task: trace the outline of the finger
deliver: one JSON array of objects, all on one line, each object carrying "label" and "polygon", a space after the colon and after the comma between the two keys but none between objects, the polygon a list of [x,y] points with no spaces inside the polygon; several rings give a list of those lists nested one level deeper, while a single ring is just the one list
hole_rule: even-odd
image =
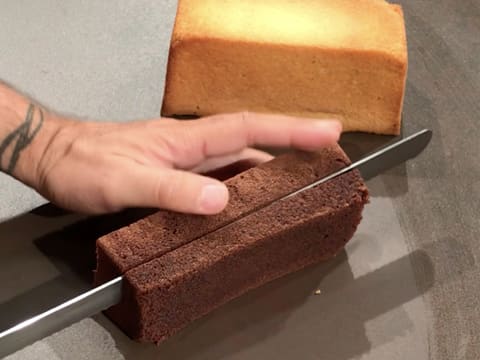
[{"label": "finger", "polygon": [[171,151],[171,160],[174,165],[182,168],[195,166],[209,157],[218,156],[240,151],[246,147],[256,145],[282,147],[292,147],[304,150],[312,150],[331,145],[338,141],[341,131],[341,123],[335,120],[317,120],[275,115],[260,114],[244,112],[238,113],[212,116],[192,121],[187,121],[176,127],[173,138],[167,139],[168,135],[164,135],[164,140],[168,142],[168,146]]},{"label": "finger", "polygon": [[255,164],[259,164],[270,160],[274,157],[267,152],[251,148],[246,148],[239,152],[227,155],[217,156],[208,158],[202,163],[198,165],[191,169],[192,172],[199,173],[203,173],[212,171],[243,160],[248,160]]},{"label": "finger", "polygon": [[217,213],[223,210],[227,204],[229,196],[226,186],[218,180],[185,171],[165,168],[160,169],[136,164],[132,164],[125,167],[121,173],[129,176],[120,176],[118,181],[111,186],[111,198],[115,197],[115,206],[120,208],[129,207],[149,207],[166,209],[179,212],[208,215]]}]

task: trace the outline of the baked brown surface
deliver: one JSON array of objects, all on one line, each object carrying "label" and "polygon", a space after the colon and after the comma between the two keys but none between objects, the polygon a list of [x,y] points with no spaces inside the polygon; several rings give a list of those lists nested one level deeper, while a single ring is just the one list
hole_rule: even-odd
[{"label": "baked brown surface", "polygon": [[215,0],[180,0],[171,43],[162,113],[166,116],[181,115],[207,115],[248,110],[257,112],[290,114],[308,117],[333,117],[341,120],[345,131],[360,131],[384,134],[399,134],[407,70],[407,52],[405,26],[401,7],[381,0],[252,0],[235,1]]},{"label": "baked brown surface", "polygon": [[361,219],[362,210],[368,199],[368,192],[358,173],[353,171],[308,191],[272,205],[242,219],[233,225],[219,230],[126,272],[125,276],[122,302],[107,311],[108,316],[132,338],[145,342],[160,342],[174,334],[195,320],[248,291],[280,277],[336,255],[353,235]]},{"label": "baked brown surface", "polygon": [[205,216],[181,214],[168,211],[160,211],[156,213],[98,239],[97,244],[97,269],[95,273],[95,284],[100,284],[117,276],[137,266],[162,255],[199,237],[219,227],[246,212],[259,207],[306,184],[346,165],[349,161],[344,152],[337,146],[314,153],[296,151],[279,156],[271,161],[250,169],[236,176],[225,181],[230,191],[230,200],[228,206],[221,214],[213,216]]}]

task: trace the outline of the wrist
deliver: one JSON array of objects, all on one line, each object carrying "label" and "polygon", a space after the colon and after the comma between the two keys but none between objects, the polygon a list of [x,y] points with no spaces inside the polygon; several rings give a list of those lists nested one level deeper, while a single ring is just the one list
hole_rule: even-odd
[{"label": "wrist", "polygon": [[12,176],[29,186],[38,189],[41,182],[42,174],[46,165],[46,159],[56,146],[57,138],[67,122],[55,115],[41,108],[36,107],[38,119],[37,125],[41,127],[31,127],[31,135],[33,135],[33,131],[38,128],[37,133],[28,145],[20,154],[15,168],[11,173]]},{"label": "wrist", "polygon": [[55,115],[12,89],[0,84],[0,169],[29,186],[36,187],[41,166],[42,160],[63,125],[63,121]]}]

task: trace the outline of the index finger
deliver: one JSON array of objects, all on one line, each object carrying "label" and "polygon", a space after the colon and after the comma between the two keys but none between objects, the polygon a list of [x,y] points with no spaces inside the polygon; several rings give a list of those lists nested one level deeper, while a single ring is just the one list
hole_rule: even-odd
[{"label": "index finger", "polygon": [[237,113],[217,115],[190,121],[183,123],[177,134],[179,138],[175,140],[176,158],[171,160],[178,166],[192,166],[199,163],[209,157],[228,154],[240,151],[249,146],[263,146],[290,147],[305,150],[312,150],[331,145],[338,141],[342,130],[341,123],[335,120],[319,120],[277,115],[243,112]]}]

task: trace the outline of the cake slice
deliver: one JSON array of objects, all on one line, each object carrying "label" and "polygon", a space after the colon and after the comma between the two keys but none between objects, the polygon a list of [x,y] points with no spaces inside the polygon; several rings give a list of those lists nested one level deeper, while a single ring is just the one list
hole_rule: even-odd
[{"label": "cake slice", "polygon": [[330,148],[322,149],[315,153],[296,151],[281,155],[271,161],[245,171],[225,181],[230,193],[230,198],[228,206],[222,213],[212,216],[189,215],[166,211],[159,211],[128,226],[106,235],[97,240],[97,269],[95,273],[95,285],[101,284],[139,265],[149,261],[210,232],[247,212],[257,208],[277,198],[314,181],[348,164],[349,160],[338,145]]},{"label": "cake slice", "polygon": [[383,134],[399,134],[407,70],[407,52],[405,26],[401,7],[381,0],[201,0],[179,0],[176,19],[171,41],[162,111],[163,116],[193,115],[202,116],[227,112],[248,111],[267,113],[277,113],[316,118],[328,117],[342,120],[344,131],[359,131]]},{"label": "cake slice", "polygon": [[[161,342],[192,322],[231,300],[270,281],[336,255],[353,235],[361,219],[362,210],[368,199],[368,192],[357,171],[352,171],[307,191],[273,204],[230,225],[127,271],[124,276],[122,302],[107,311],[107,315],[132,338],[144,342]],[[257,186],[261,186],[266,179],[258,179]],[[336,157],[344,156],[340,152]]]}]

